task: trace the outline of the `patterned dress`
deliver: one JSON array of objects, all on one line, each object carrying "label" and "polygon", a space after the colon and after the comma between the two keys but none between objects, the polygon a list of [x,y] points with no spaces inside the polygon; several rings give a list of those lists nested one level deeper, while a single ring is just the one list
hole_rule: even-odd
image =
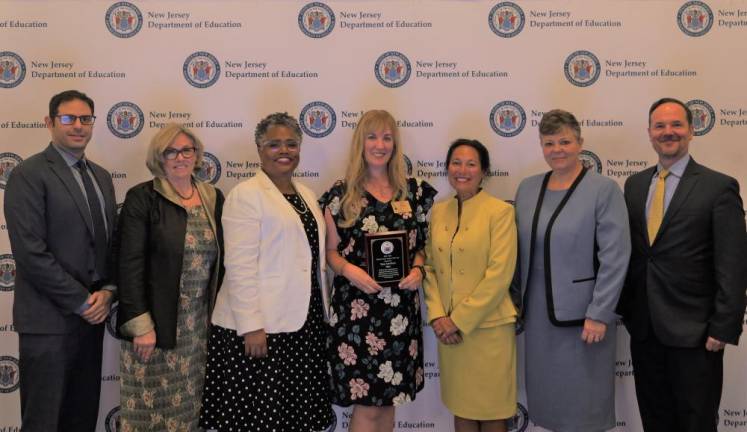
[{"label": "patterned dress", "polygon": [[[357,405],[378,406],[400,405],[415,399],[416,393],[423,388],[424,382],[421,312],[419,292],[394,288],[386,288],[377,294],[368,295],[350,284],[346,278],[338,275],[334,278],[331,299],[330,331],[328,342],[331,370],[332,402],[341,406]],[[341,218],[340,203],[345,191],[345,185],[339,181],[319,200],[323,208],[329,208],[335,222],[340,240],[338,251],[347,261],[362,268],[366,268],[366,255],[364,249],[364,237],[366,233],[401,230],[408,231],[410,265],[417,251],[424,249],[427,232],[427,217],[437,191],[427,183],[416,179],[408,179],[408,197],[412,213],[396,214],[389,202],[380,202],[367,192],[361,212],[353,227],[339,228]]]},{"label": "patterned dress", "polygon": [[199,430],[197,423],[201,406],[209,322],[207,297],[211,265],[217,257],[217,246],[208,218],[201,205],[187,208],[188,217],[186,229],[177,319],[176,348],[165,350],[156,347],[147,364],[140,361],[131,342],[122,340],[120,359],[121,384],[121,399],[120,432],[164,431],[173,432],[190,432]]},{"label": "patterned dress", "polygon": [[[328,396],[328,366],[325,351],[326,328],[324,324],[322,298],[318,279],[319,259],[318,227],[311,211],[299,212],[312,254],[312,292],[306,321],[301,329],[295,332],[267,334],[268,357],[258,359],[246,357],[243,337],[237,335],[235,330],[214,326],[211,336],[205,386],[204,401],[200,424],[207,429],[214,429],[220,432],[307,432],[324,430],[334,422],[334,414]],[[298,194],[283,195],[296,209],[305,208],[306,204]]]}]

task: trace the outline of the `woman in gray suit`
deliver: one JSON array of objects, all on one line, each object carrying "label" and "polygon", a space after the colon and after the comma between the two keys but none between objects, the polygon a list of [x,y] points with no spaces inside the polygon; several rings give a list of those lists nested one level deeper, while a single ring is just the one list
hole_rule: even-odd
[{"label": "woman in gray suit", "polygon": [[622,192],[616,182],[592,172],[579,158],[583,143],[578,122],[571,112],[552,110],[544,115],[539,126],[541,149],[551,171],[527,178],[520,184],[516,198],[516,214],[519,233],[519,261],[513,287],[525,322],[526,340],[526,382],[529,416],[535,424],[557,432],[595,432],[615,428],[614,383],[616,319],[615,309],[625,277],[630,251],[630,240],[627,214]]}]

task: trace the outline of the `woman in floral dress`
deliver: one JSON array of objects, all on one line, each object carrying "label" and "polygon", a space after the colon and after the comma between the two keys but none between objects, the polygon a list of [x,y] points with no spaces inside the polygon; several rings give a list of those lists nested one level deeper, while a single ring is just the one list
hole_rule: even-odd
[{"label": "woman in floral dress", "polygon": [[[419,290],[425,273],[422,266],[427,229],[427,216],[437,192],[428,183],[406,177],[404,154],[396,121],[387,111],[373,110],[364,114],[355,130],[345,180],[337,182],[319,201],[324,209],[327,228],[326,262],[336,274],[331,297],[330,332],[328,343],[331,367],[332,402],[341,406],[354,406],[350,427],[351,431],[394,430],[394,406],[411,401],[423,387],[423,355]],[[407,230],[410,271],[396,287],[382,287],[368,275],[364,246],[366,233]]]},{"label": "woman in floral dress", "polygon": [[221,214],[224,196],[211,185],[197,180],[193,174],[200,167],[204,148],[199,139],[188,129],[173,123],[166,126],[155,135],[148,150],[147,166],[155,176],[153,180],[139,184],[128,191],[120,217],[118,332],[124,338],[120,355],[121,399],[120,432],[166,431],[189,432],[199,430],[197,424],[201,405],[206,359],[209,316],[214,304],[221,273]]}]

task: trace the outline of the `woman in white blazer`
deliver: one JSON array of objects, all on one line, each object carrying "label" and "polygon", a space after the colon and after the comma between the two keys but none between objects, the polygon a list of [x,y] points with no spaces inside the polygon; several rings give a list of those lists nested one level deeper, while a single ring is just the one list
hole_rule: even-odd
[{"label": "woman in white blazer", "polygon": [[227,430],[304,432],[323,430],[335,420],[328,396],[327,360],[325,354],[326,328],[323,321],[327,296],[323,291],[325,223],[314,193],[291,177],[299,162],[302,136],[297,120],[285,113],[274,113],[257,124],[255,139],[262,167],[254,177],[236,186],[227,197],[223,214],[226,274],[217,298],[212,320],[214,325],[209,343],[206,379],[200,425],[206,429]]}]

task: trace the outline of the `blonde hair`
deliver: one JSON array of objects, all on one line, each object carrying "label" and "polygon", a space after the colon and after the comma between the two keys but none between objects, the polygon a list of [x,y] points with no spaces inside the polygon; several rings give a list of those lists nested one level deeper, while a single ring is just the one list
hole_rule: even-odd
[{"label": "blonde hair", "polygon": [[363,115],[357,125],[353,135],[347,168],[345,176],[346,189],[341,201],[341,220],[339,224],[342,228],[352,227],[360,214],[362,207],[362,202],[365,192],[365,182],[367,174],[367,166],[364,155],[366,138],[370,133],[382,131],[387,129],[391,131],[394,143],[393,151],[387,166],[388,181],[393,190],[393,199],[403,199],[407,194],[407,179],[403,148],[397,123],[390,113],[384,110],[370,110]]},{"label": "blonde hair", "polygon": [[156,134],[151,140],[147,151],[146,160],[146,165],[152,174],[157,177],[165,178],[166,174],[163,168],[164,160],[163,153],[174,141],[179,134],[184,134],[192,141],[196,151],[194,172],[199,171],[202,166],[204,147],[202,143],[191,130],[177,123],[166,123]]}]

